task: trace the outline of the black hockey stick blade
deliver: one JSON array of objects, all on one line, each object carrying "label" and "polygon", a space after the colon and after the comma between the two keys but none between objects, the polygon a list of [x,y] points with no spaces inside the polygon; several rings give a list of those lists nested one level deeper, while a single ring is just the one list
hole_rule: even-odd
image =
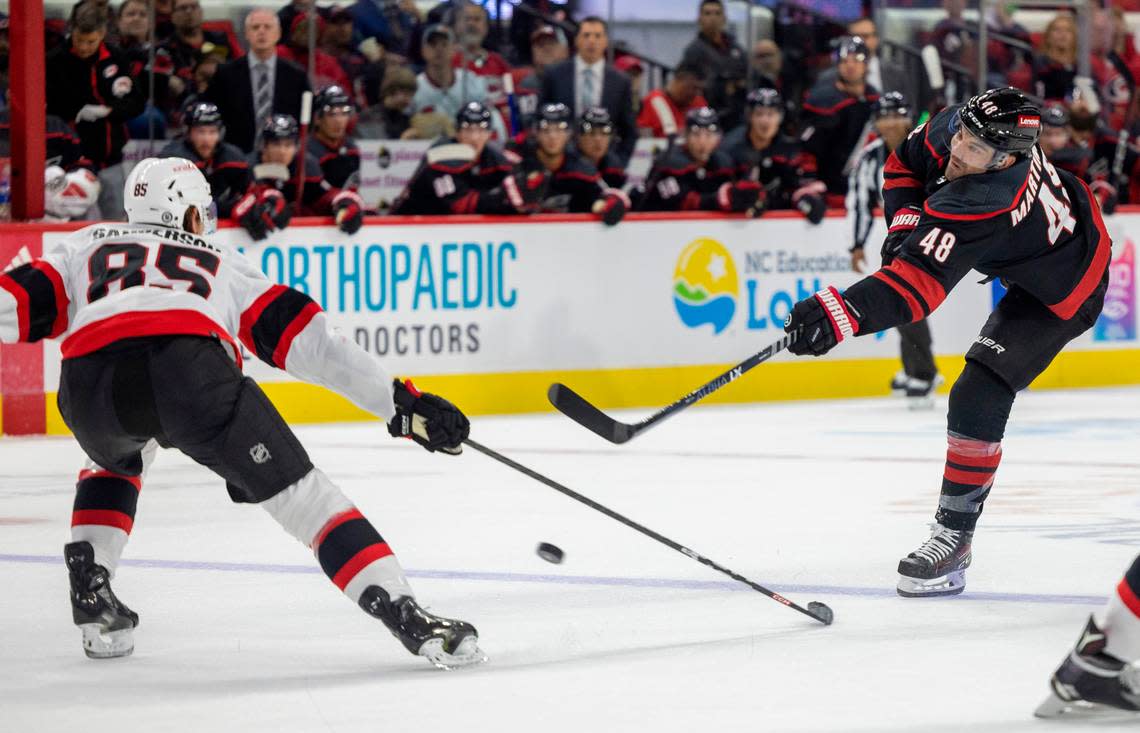
[{"label": "black hockey stick blade", "polygon": [[808,603],[806,608],[718,563],[631,519],[471,439],[467,438],[463,441],[465,445],[573,499],[678,552],[743,584],[764,595],[825,625],[830,625],[833,620],[833,611],[823,603],[813,601]]},{"label": "black hockey stick blade", "polygon": [[548,399],[553,406],[579,424],[612,443],[621,444],[627,442],[632,437],[631,426],[613,419],[601,411],[564,384],[554,383],[548,388]]},{"label": "black hockey stick blade", "polygon": [[766,361],[789,346],[799,336],[797,332],[787,334],[758,352],[648,417],[636,423],[623,423],[607,415],[563,383],[554,383],[548,390],[548,399],[554,407],[571,419],[612,443],[621,444],[630,440],[638,434],[731,383],[756,366]]}]

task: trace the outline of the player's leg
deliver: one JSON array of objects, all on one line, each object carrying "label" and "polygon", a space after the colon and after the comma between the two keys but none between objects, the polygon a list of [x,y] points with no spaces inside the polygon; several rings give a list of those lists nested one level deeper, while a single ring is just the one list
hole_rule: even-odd
[{"label": "player's leg", "polygon": [[1001,458],[1001,443],[1016,393],[1029,385],[1070,341],[1091,327],[1103,303],[1104,282],[1071,320],[1058,319],[1049,309],[1016,285],[1010,289],[997,306],[966,356],[966,367],[951,391],[948,414],[948,447],[939,506],[929,540],[900,561],[898,593],[906,597],[956,594],[964,590],[964,572],[971,562],[973,534]]},{"label": "player's leg", "polygon": [[932,338],[928,322],[924,319],[913,323],[899,326],[900,348],[904,370],[907,376],[903,389],[911,409],[921,409],[933,406],[933,392],[941,382],[932,351]]},{"label": "player's leg", "polygon": [[89,457],[77,481],[72,517],[72,541],[64,547],[65,562],[68,568],[74,623],[81,628],[85,653],[94,658],[122,657],[133,652],[133,630],[138,624],[138,616],[115,596],[110,584],[133,525],[139,489],[157,445],[134,429],[138,411],[149,405],[147,390],[131,388],[140,363],[145,363],[145,354],[137,350],[94,354],[62,363],[59,405],[65,421]]},{"label": "player's leg", "polygon": [[1140,671],[1133,664],[1140,659],[1140,556],[1137,556],[1112,594],[1106,608],[1098,615],[1090,615],[1073,649],[1050,678],[1051,695],[1035,711],[1036,716],[1049,718],[1075,714],[1079,715],[1109,709],[1140,712]]},{"label": "player's leg", "polygon": [[468,623],[432,616],[419,607],[401,567],[389,545],[350,500],[321,472],[315,469],[300,442],[256,383],[243,375],[221,348],[207,340],[186,338],[173,343],[156,358],[156,366],[164,370],[170,382],[185,387],[157,395],[158,410],[167,442],[225,478],[232,499],[238,502],[259,503],[295,538],[312,548],[323,570],[337,587],[365,611],[383,621],[413,654],[421,654],[440,666],[458,666],[482,660],[475,629]]}]

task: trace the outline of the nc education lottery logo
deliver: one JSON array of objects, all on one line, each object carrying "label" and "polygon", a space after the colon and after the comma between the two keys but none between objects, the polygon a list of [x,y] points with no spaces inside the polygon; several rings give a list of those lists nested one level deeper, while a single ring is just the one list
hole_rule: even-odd
[{"label": "nc education lottery logo", "polygon": [[700,238],[687,245],[678,259],[674,274],[673,295],[674,304],[681,321],[690,328],[697,328],[711,323],[715,334],[721,333],[731,322],[736,310],[736,305],[739,294],[739,281],[736,266],[728,250],[718,241],[708,238]]}]

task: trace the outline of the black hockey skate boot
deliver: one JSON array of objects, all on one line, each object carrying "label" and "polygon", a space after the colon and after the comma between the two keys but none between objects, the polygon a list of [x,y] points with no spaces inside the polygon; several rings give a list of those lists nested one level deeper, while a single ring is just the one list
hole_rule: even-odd
[{"label": "black hockey skate boot", "polygon": [[890,384],[890,389],[893,394],[901,395],[905,393],[909,378],[905,371],[899,370],[892,378]]},{"label": "black hockey skate boot", "polygon": [[130,655],[133,651],[133,630],[138,624],[139,616],[118,600],[111,589],[109,572],[103,566],[95,564],[93,548],[89,542],[79,541],[65,545],[64,557],[69,572],[71,601],[74,623],[82,630],[84,651],[89,658],[112,658]]},{"label": "black hockey skate boot", "polygon": [[921,597],[959,594],[964,590],[964,574],[971,561],[972,532],[949,529],[935,522],[929,539],[900,561],[898,568],[900,576],[897,587],[898,595],[905,597]]},{"label": "black hockey skate boot", "polygon": [[904,389],[908,410],[924,410],[933,409],[935,402],[934,398],[935,390],[945,381],[941,374],[936,374],[933,378],[928,380],[911,377],[907,379]]},{"label": "black hockey skate boot", "polygon": [[1074,648],[1053,675],[1050,681],[1051,695],[1034,710],[1038,718],[1079,717],[1094,715],[1135,713],[1140,712],[1140,669],[1106,653],[1106,637],[1091,615]]},{"label": "black hockey skate boot", "polygon": [[434,616],[420,607],[414,599],[408,596],[402,596],[393,601],[385,590],[378,585],[366,587],[358,604],[369,614],[381,620],[411,653],[423,656],[440,669],[450,669],[477,664],[486,661],[486,657],[478,646],[477,630],[467,622]]}]

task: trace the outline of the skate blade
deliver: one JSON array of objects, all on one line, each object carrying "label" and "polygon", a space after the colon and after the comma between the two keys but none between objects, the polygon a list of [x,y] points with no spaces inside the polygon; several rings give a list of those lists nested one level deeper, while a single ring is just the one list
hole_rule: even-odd
[{"label": "skate blade", "polygon": [[454,652],[448,653],[443,649],[443,639],[430,639],[421,646],[418,653],[438,668],[449,671],[465,667],[474,666],[486,662],[487,657],[478,646],[477,637],[472,635],[463,639]]},{"label": "skate blade", "polygon": [[1054,693],[1050,693],[1049,697],[1040,704],[1034,711],[1034,716],[1041,719],[1061,719],[1074,720],[1078,719],[1113,720],[1135,720],[1140,719],[1138,713],[1084,700],[1070,701],[1063,700]]},{"label": "skate blade", "polygon": [[935,400],[933,395],[919,397],[906,397],[906,404],[909,411],[923,411],[932,410],[935,406]]},{"label": "skate blade", "polygon": [[923,579],[906,576],[900,576],[896,589],[898,595],[907,598],[934,597],[960,594],[965,590],[964,571],[957,571],[934,579]]},{"label": "skate blade", "polygon": [[103,632],[98,624],[81,624],[83,650],[87,657],[95,659],[105,659],[129,656],[133,651],[134,647],[133,638],[133,629],[129,628],[110,632]]}]

